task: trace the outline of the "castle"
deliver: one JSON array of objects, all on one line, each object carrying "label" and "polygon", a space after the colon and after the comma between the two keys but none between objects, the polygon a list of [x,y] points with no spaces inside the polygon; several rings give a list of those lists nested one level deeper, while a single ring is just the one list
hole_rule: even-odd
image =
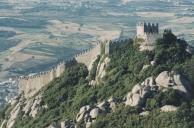
[{"label": "castle", "polygon": [[156,23],[149,23],[142,22],[138,23],[136,27],[137,33],[136,37],[138,41],[138,42],[140,45],[140,51],[147,50],[153,50],[155,45],[156,40],[160,37],[159,30],[159,25],[158,23],[154,24]]},{"label": "castle", "polygon": [[[30,76],[32,75],[26,76],[21,76],[17,78],[18,83],[19,87],[20,93],[24,93],[25,98],[29,98],[33,96],[35,94],[43,87],[48,84],[53,80],[58,77],[61,76],[64,71],[65,71],[66,67],[70,67],[76,63],[81,63],[85,64],[89,71],[90,71],[92,67],[94,62],[97,58],[99,55],[104,54],[108,55],[111,50],[111,47],[114,46],[120,45],[121,44],[117,41],[111,42],[113,41],[106,41],[102,42],[98,42],[95,47],[81,52],[81,53],[76,55],[70,59],[65,61],[60,62],[59,64],[47,71],[38,73],[36,75]],[[137,25],[137,34],[136,38],[139,39],[143,39],[143,41],[141,41],[141,47],[142,47],[144,51],[145,49],[150,50],[154,47],[155,40],[158,38],[159,34],[159,28],[158,24],[153,24],[147,23],[149,24],[144,23],[140,23],[138,24]]]}]

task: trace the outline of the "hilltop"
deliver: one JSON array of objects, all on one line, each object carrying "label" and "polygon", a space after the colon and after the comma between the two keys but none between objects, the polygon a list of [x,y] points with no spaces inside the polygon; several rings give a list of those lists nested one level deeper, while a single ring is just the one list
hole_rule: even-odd
[{"label": "hilltop", "polygon": [[100,53],[93,63],[92,68],[88,71],[88,67],[83,64],[77,63],[73,64],[65,69],[61,76],[56,78],[50,83],[39,90],[36,94],[31,97],[27,97],[22,93],[15,102],[5,108],[5,110],[1,112],[1,117],[2,127],[27,128],[43,128],[47,127],[52,128],[69,128],[75,127],[79,128],[92,126],[94,128],[133,128],[165,127],[170,128],[175,127],[180,128],[184,127],[188,128],[192,128],[194,124],[193,120],[194,116],[194,102],[193,97],[194,81],[194,57],[188,48],[188,45],[186,41],[179,39],[169,30],[165,30],[161,38],[157,39],[154,50],[139,51],[139,44],[138,40],[130,39],[113,43],[107,55],[104,50]]}]

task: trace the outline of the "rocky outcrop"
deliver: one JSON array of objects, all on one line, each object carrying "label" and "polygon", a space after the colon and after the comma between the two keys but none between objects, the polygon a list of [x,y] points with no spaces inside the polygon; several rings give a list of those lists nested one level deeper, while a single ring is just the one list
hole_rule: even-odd
[{"label": "rocky outcrop", "polygon": [[162,107],[159,109],[163,112],[172,112],[177,111],[177,107],[176,107],[172,105],[166,105]]},{"label": "rocky outcrop", "polygon": [[106,74],[106,70],[105,70],[108,65],[110,61],[110,58],[108,57],[103,56],[103,58],[102,56],[98,64],[96,72],[96,77],[94,81],[93,79],[90,83],[91,85],[95,85],[100,83],[100,82],[104,77]]},{"label": "rocky outcrop", "polygon": [[94,118],[95,120],[96,118],[99,114],[101,110],[101,109],[97,107],[95,108],[94,108],[90,111],[89,115],[93,121]]},{"label": "rocky outcrop", "polygon": [[154,85],[154,81],[153,77],[150,77],[148,78],[143,82],[140,84],[135,85],[132,90],[132,91],[127,94],[126,98],[125,105],[133,106],[137,106],[142,104],[147,95],[152,91],[157,89],[156,85]]},{"label": "rocky outcrop", "polygon": [[[6,124],[6,128],[13,128],[16,120],[17,119],[19,115],[23,117],[27,116],[34,117],[32,118],[36,117],[36,116],[40,110],[44,108],[45,110],[45,107],[43,106],[41,106],[42,96],[42,94],[40,94],[34,97],[35,98],[28,99],[26,100],[22,95],[19,99],[18,102],[13,105],[14,106],[15,106],[10,113],[9,117],[8,118],[8,119],[5,124]],[[24,114],[22,115],[19,114]]]},{"label": "rocky outcrop", "polygon": [[134,93],[136,94],[134,94],[130,92],[129,92],[127,96],[127,100],[126,100],[125,104],[131,106],[135,106],[139,105],[141,101],[141,97],[140,94]]},{"label": "rocky outcrop", "polygon": [[42,99],[42,95],[37,95],[39,96],[36,96],[32,105],[31,108],[29,115],[30,116],[34,118],[38,113],[40,110],[41,108],[42,110],[42,106],[40,106]]},{"label": "rocky outcrop", "polygon": [[129,92],[126,97],[125,105],[134,106],[140,106],[143,102],[144,104],[145,98],[146,100],[147,95],[153,91],[160,91],[162,90],[171,88],[182,92],[188,96],[189,99],[190,97],[190,92],[188,91],[190,87],[189,82],[185,79],[179,74],[177,74],[173,72],[164,71],[158,75],[156,79],[155,79],[152,77],[147,78],[145,81],[140,84],[135,85],[132,90],[132,91]]},{"label": "rocky outcrop", "polygon": [[171,74],[167,71],[163,71],[165,72],[160,73],[156,79],[156,82],[159,87],[162,87],[167,88],[171,86],[173,86],[174,83],[173,82],[172,74]]},{"label": "rocky outcrop", "polygon": [[86,128],[89,128],[96,119],[97,117],[98,116],[103,113],[108,113],[112,111],[113,112],[115,111],[117,104],[119,104],[118,100],[112,97],[113,98],[108,99],[110,100],[104,101],[99,103],[94,106],[90,106],[88,105],[82,107],[77,115],[76,120],[77,123],[83,121],[84,121],[84,122],[86,126]]},{"label": "rocky outcrop", "polygon": [[[141,83],[140,84],[136,84],[132,89],[126,96],[122,102],[118,102],[115,98],[110,98],[109,100],[101,102],[94,106],[93,107],[89,106],[85,106],[80,109],[80,111],[77,116],[76,120],[77,122],[84,121],[86,128],[89,128],[96,119],[99,114],[103,113],[107,113],[116,111],[115,110],[117,105],[123,103],[127,106],[133,106],[131,107],[137,106],[142,107],[146,100],[152,92],[157,92],[166,90],[171,88],[174,89],[178,90],[186,94],[190,94],[187,88],[189,88],[189,82],[183,78],[180,74],[177,74],[173,72],[164,71],[159,74],[155,79],[153,76],[146,79]],[[160,108],[162,112],[173,112],[177,110],[177,107],[176,107],[172,105],[166,105]],[[147,116],[151,113],[148,111],[143,111],[138,115],[143,116]]]},{"label": "rocky outcrop", "polygon": [[10,111],[10,115],[8,117],[8,121],[7,119],[6,124],[5,122],[3,123],[7,125],[6,126],[6,128],[13,128],[16,120],[19,115],[21,112],[22,107],[21,107],[23,103],[24,99],[24,97],[20,97],[20,98],[16,104],[14,106],[11,112]]},{"label": "rocky outcrop", "polygon": [[163,88],[172,88],[180,91],[184,93],[185,93],[189,98],[191,94],[190,93],[188,90],[190,90],[190,86],[189,81],[188,82],[185,78],[184,80],[184,77],[179,74],[177,74],[173,72],[163,71],[165,72],[160,73],[156,79],[156,81],[155,79],[156,83],[160,89]]},{"label": "rocky outcrop", "polygon": [[86,117],[86,113],[88,113],[91,109],[91,108],[88,104],[87,106],[83,106],[82,109],[81,107],[79,113],[77,114],[76,121],[79,122],[85,118],[86,118],[85,115]]},{"label": "rocky outcrop", "polygon": [[21,102],[19,102],[13,109],[10,114],[10,116],[7,122],[6,127],[7,128],[13,128],[13,127],[18,116],[21,110]]},{"label": "rocky outcrop", "polygon": [[105,61],[102,61],[102,62],[98,64],[97,71],[97,78],[98,78],[102,79],[105,75],[106,74],[105,69],[110,61],[110,59],[111,58],[107,57],[103,60]]},{"label": "rocky outcrop", "polygon": [[40,110],[44,108],[44,107],[40,105],[42,100],[42,94],[40,94],[35,97],[31,99],[29,99],[26,101],[25,101],[23,109],[24,115],[25,116],[29,116],[34,118],[38,113]]},{"label": "rocky outcrop", "polygon": [[144,111],[139,114],[141,116],[147,116],[151,113],[148,111]]}]

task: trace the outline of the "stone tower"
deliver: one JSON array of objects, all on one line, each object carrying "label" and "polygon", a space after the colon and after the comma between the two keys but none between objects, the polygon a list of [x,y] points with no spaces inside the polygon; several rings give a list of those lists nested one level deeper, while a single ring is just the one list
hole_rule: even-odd
[{"label": "stone tower", "polygon": [[157,39],[159,38],[159,24],[157,23],[150,23],[140,22],[142,23],[138,23],[137,26],[137,36],[136,34],[137,39],[141,39],[141,41],[139,42],[141,46],[140,47],[141,52],[143,50],[153,50],[156,40]]},{"label": "stone tower", "polygon": [[156,23],[149,23],[141,22],[143,23],[138,23],[137,26],[137,36],[143,36],[149,34],[159,34],[159,24],[158,23],[154,24]]}]

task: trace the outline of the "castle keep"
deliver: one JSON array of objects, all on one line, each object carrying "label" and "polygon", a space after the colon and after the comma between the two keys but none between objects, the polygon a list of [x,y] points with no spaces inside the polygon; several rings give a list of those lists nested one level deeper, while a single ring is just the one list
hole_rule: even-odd
[{"label": "castle keep", "polygon": [[144,23],[138,23],[137,26],[137,36],[142,36],[150,34],[155,34],[153,33],[158,34],[159,32],[159,25],[157,22],[156,24],[154,23],[150,24],[152,23],[146,23],[142,22]]},{"label": "castle keep", "polygon": [[142,22],[138,23],[136,27],[137,33],[136,37],[139,41],[138,42],[140,45],[140,51],[147,50],[153,50],[154,48],[154,46],[157,38],[158,39],[160,37],[159,34],[159,24],[157,23],[149,23]]}]

